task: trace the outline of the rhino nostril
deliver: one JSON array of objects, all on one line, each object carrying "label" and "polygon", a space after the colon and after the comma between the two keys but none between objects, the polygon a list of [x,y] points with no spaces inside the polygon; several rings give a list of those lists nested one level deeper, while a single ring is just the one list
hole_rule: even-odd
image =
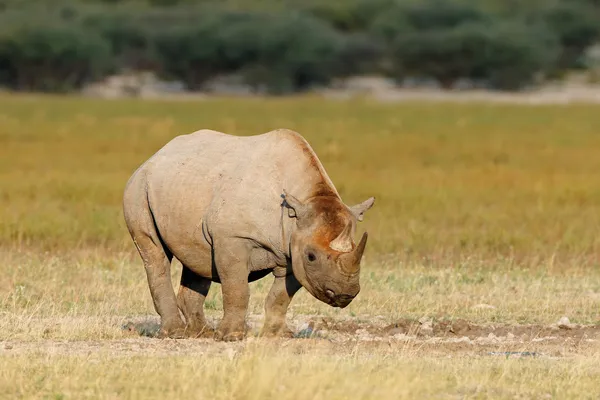
[{"label": "rhino nostril", "polygon": [[335,297],[335,293],[331,290],[327,289],[325,293],[326,293],[327,297],[333,300]]}]

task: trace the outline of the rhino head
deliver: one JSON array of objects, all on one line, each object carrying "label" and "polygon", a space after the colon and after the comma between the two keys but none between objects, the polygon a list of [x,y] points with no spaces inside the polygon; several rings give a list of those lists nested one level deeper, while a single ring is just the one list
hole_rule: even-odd
[{"label": "rhino head", "polygon": [[359,277],[361,260],[366,244],[368,234],[364,233],[358,245],[353,240],[357,221],[362,221],[364,213],[375,203],[372,197],[361,203],[351,207],[346,206],[337,196],[318,196],[303,202],[284,192],[286,206],[290,211],[289,215],[296,218],[296,225],[291,235],[290,246],[293,273],[298,281],[316,298],[334,307],[345,308],[360,291]]}]

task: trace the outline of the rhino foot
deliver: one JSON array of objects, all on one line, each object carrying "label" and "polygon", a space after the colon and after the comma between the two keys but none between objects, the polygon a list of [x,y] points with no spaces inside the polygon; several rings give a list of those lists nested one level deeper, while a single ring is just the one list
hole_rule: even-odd
[{"label": "rhino foot", "polygon": [[186,326],[185,333],[186,337],[198,339],[199,338],[213,338],[215,334],[215,330],[211,327],[207,325],[199,327],[194,327]]},{"label": "rhino foot", "polygon": [[294,333],[286,326],[280,326],[270,327],[264,326],[259,336],[270,338],[294,338]]},{"label": "rhino foot", "polygon": [[239,341],[244,339],[250,327],[246,323],[245,319],[233,318],[229,318],[225,317],[221,321],[217,327],[215,332],[214,339],[218,341],[224,341],[228,342],[235,341]]},{"label": "rhino foot", "polygon": [[186,338],[185,328],[171,329],[169,329],[169,330],[161,328],[158,332],[156,336],[157,338],[162,339],[168,339],[166,338],[175,339],[182,339]]},{"label": "rhino foot", "polygon": [[240,327],[236,324],[222,324],[215,330],[214,339],[218,341],[230,342],[243,340],[247,334],[248,328],[244,323]]},{"label": "rhino foot", "polygon": [[220,331],[216,331],[214,336],[215,340],[220,341],[228,342],[239,341],[243,340],[245,337],[245,332],[232,332],[224,334]]}]

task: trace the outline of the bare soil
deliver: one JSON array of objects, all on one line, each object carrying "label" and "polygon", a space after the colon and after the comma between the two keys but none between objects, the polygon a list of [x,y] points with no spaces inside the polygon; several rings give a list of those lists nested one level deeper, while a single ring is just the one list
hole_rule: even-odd
[{"label": "bare soil", "polygon": [[267,347],[271,345],[290,348],[298,352],[317,351],[321,354],[337,354],[350,352],[359,348],[365,351],[394,352],[402,351],[425,356],[450,357],[460,354],[466,356],[541,357],[561,358],[594,353],[600,349],[600,325],[582,325],[567,323],[547,325],[510,325],[506,324],[480,325],[464,320],[434,320],[427,318],[416,320],[402,319],[390,324],[382,318],[360,318],[344,320],[325,317],[295,316],[290,325],[296,330],[296,339],[263,339],[256,337],[261,325],[262,316],[249,316],[250,334],[243,342],[227,343],[206,339],[161,340],[153,337],[158,328],[158,319],[154,317],[140,318],[123,323],[123,338],[108,340],[84,340],[78,341],[43,339],[27,341],[11,340],[0,342],[0,356],[28,353],[65,354],[89,354],[106,351],[113,356],[148,355],[185,355],[196,354],[232,357],[254,342]]}]

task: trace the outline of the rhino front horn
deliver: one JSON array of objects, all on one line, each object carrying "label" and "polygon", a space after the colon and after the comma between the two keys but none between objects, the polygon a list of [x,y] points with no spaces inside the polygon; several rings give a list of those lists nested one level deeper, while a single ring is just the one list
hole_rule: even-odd
[{"label": "rhino front horn", "polygon": [[360,262],[366,246],[368,235],[366,231],[362,237],[358,245],[355,250],[349,253],[340,256],[341,262],[346,270],[356,272],[360,267]]}]

